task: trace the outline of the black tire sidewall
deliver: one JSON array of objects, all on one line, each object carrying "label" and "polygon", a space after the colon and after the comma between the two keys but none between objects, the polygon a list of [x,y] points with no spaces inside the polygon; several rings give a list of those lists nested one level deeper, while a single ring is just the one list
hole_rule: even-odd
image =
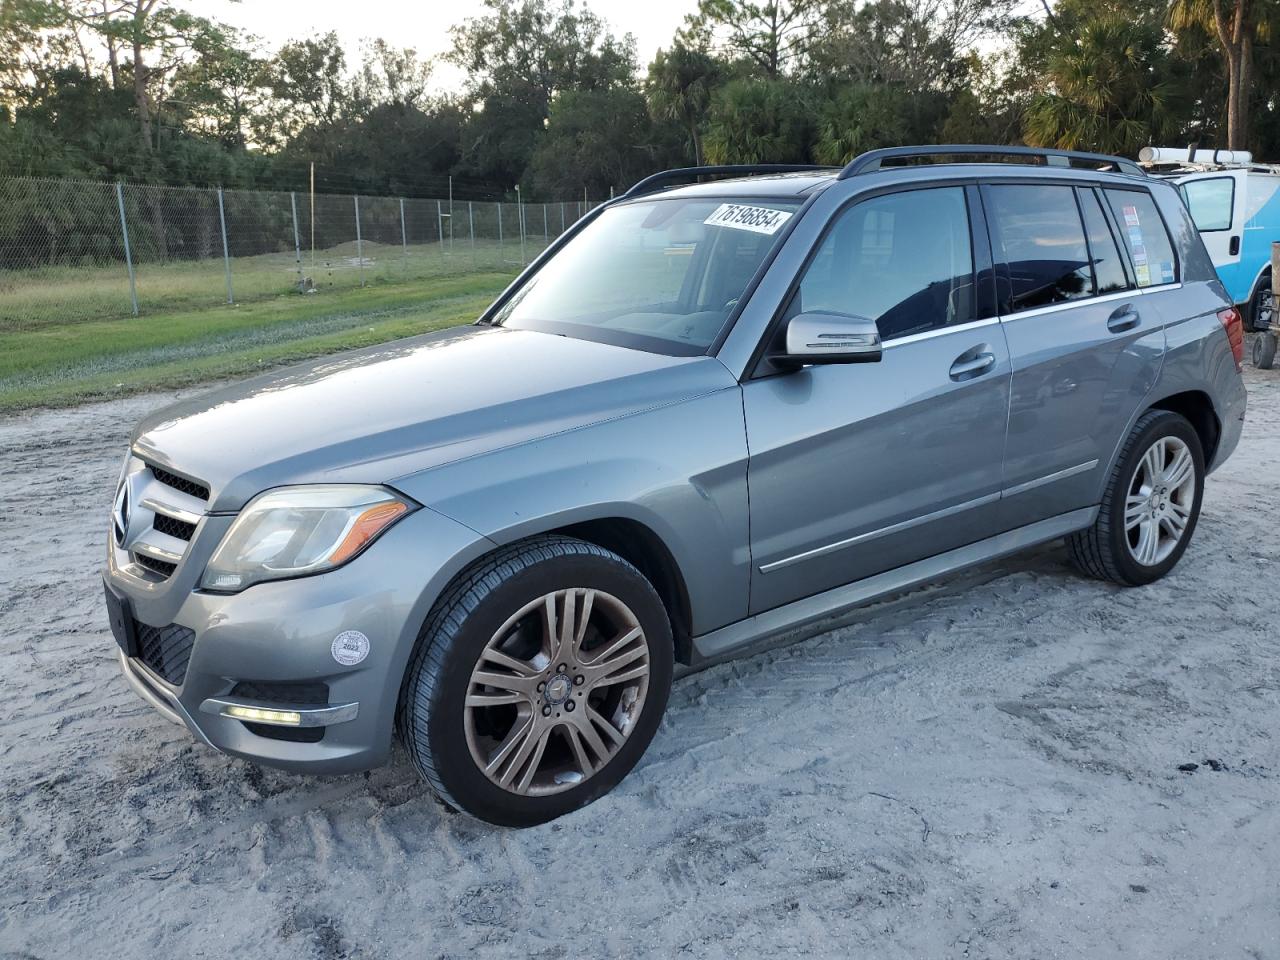
[{"label": "black tire sidewall", "polygon": [[[471,814],[493,823],[511,826],[526,826],[546,822],[594,801],[618,784],[638,762],[660,725],[669,694],[674,663],[671,627],[661,600],[646,580],[625,561],[586,554],[554,557],[531,564],[483,596],[452,637],[430,702],[426,703],[428,744],[436,771],[451,800]],[[649,646],[650,676],[644,707],[631,734],[606,767],[575,788],[547,796],[530,797],[513,794],[492,783],[476,765],[465,739],[464,702],[471,675],[483,648],[511,614],[540,595],[569,587],[587,587],[608,592],[626,604],[638,618]]]},{"label": "black tire sidewall", "polygon": [[1260,369],[1270,369],[1274,366],[1274,362],[1277,346],[1277,339],[1275,334],[1268,331],[1257,334],[1252,349],[1252,359],[1255,366]]},{"label": "black tire sidewall", "polygon": [[[1149,421],[1142,429],[1117,468],[1112,482],[1117,485],[1106,508],[1110,510],[1110,548],[1114,562],[1123,580],[1132,585],[1148,584],[1163,577],[1176,565],[1187,548],[1195,532],[1201,509],[1205,476],[1204,456],[1199,436],[1189,422],[1178,413],[1165,412]],[[1127,494],[1142,458],[1156,440],[1166,436],[1175,436],[1187,444],[1195,465],[1195,484],[1193,504],[1187,527],[1180,541],[1168,557],[1161,563],[1149,566],[1139,563],[1130,552],[1124,525],[1124,517]]]}]

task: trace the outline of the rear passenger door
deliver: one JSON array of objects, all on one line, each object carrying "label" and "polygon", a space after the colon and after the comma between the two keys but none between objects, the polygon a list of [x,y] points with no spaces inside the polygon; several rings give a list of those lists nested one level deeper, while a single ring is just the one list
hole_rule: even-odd
[{"label": "rear passenger door", "polygon": [[875,319],[884,344],[880,363],[816,365],[746,381],[743,396],[750,459],[748,468],[752,575],[750,611],[754,614],[992,535],[998,516],[1010,373],[1008,354],[995,312],[985,228],[972,229],[969,211],[982,215],[976,187],[956,185],[899,191],[861,199],[836,214],[789,298],[782,319],[813,310]]},{"label": "rear passenger door", "polygon": [[1039,182],[985,184],[982,191],[996,264],[999,310],[1013,365],[1003,498],[1003,526],[1018,526],[1096,503],[1101,480],[1122,433],[1158,375],[1164,349],[1163,318],[1143,290],[1177,282],[1177,266],[1169,239],[1153,199],[1147,191]]}]

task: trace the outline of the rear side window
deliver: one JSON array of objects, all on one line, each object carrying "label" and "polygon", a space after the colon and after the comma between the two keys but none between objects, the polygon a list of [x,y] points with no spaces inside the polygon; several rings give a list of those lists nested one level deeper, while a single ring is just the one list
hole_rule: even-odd
[{"label": "rear side window", "polygon": [[1137,286],[1144,287],[1177,282],[1177,263],[1166,227],[1150,194],[1145,191],[1108,188],[1104,191],[1123,236],[1122,238],[1132,263]]},{"label": "rear side window", "polygon": [[962,186],[906,191],[865,200],[840,213],[803,275],[787,314],[817,311],[850,315],[874,320],[884,341],[972,320],[974,307],[973,263],[967,206]]},{"label": "rear side window", "polygon": [[1231,176],[1187,181],[1178,186],[1198,230],[1204,232],[1223,231],[1231,229],[1233,214],[1235,183]]},{"label": "rear side window", "polygon": [[1104,294],[1126,290],[1130,285],[1114,236],[1095,193],[1090,190],[1081,190],[1079,195],[1095,276],[1097,294]]},{"label": "rear side window", "polygon": [[998,184],[989,186],[984,191],[996,254],[1008,267],[1007,283],[1002,284],[1002,311],[1008,314],[1093,295],[1093,279],[1088,248],[1073,187],[1052,185]]}]

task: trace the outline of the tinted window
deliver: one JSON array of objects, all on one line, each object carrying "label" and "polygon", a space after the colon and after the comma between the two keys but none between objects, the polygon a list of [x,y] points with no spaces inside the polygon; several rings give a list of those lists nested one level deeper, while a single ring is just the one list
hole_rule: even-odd
[{"label": "tinted window", "polygon": [[1115,239],[1095,193],[1090,190],[1082,190],[1079,194],[1094,272],[1097,293],[1102,294],[1125,290],[1130,286]]},{"label": "tinted window", "polygon": [[1093,295],[1093,288],[1089,254],[1073,189],[1067,186],[1012,185],[1006,184],[986,187],[996,257],[1005,261],[1009,273],[1007,289],[1002,290],[1005,312],[1014,312]]},{"label": "tinted window", "polygon": [[1229,177],[1188,181],[1181,184],[1179,189],[1199,231],[1218,231],[1227,230],[1231,228],[1234,199],[1234,180]]},{"label": "tinted window", "polygon": [[884,340],[973,320],[973,266],[967,209],[963,188],[949,187],[902,192],[866,200],[841,213],[806,271],[789,311],[793,314],[818,311],[852,315],[875,320]]},{"label": "tinted window", "polygon": [[1133,267],[1137,286],[1142,287],[1177,282],[1177,265],[1171,242],[1162,219],[1150,194],[1144,191],[1107,189],[1105,193],[1121,230]]}]

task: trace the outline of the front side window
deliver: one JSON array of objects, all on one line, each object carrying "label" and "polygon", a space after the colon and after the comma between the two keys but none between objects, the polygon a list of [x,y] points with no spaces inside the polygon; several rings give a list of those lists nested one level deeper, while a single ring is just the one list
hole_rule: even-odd
[{"label": "front side window", "polygon": [[1144,287],[1177,282],[1177,263],[1167,229],[1151,195],[1144,190],[1127,190],[1107,188],[1105,193],[1121,231],[1132,263],[1137,286]]},{"label": "front side window", "polygon": [[986,187],[984,193],[996,256],[1006,264],[1008,272],[1007,283],[1002,284],[1002,311],[1008,314],[1093,295],[1093,279],[1088,248],[1073,189],[1069,186],[1014,184],[999,184]]},{"label": "front side window", "polygon": [[1235,182],[1230,176],[1186,181],[1178,186],[1198,231],[1207,232],[1229,230],[1232,226]]},{"label": "front side window", "polygon": [[791,315],[809,312],[837,313],[875,320],[883,341],[973,320],[974,293],[973,264],[967,208],[963,187],[947,187],[915,190],[872,198],[861,202],[838,215],[807,268],[787,312]]},{"label": "front side window", "polygon": [[799,201],[766,199],[668,198],[627,203],[606,210],[561,249],[496,313],[495,322],[503,326],[541,331],[674,355],[703,354],[720,332],[752,277],[780,238],[783,228],[799,208]]}]

